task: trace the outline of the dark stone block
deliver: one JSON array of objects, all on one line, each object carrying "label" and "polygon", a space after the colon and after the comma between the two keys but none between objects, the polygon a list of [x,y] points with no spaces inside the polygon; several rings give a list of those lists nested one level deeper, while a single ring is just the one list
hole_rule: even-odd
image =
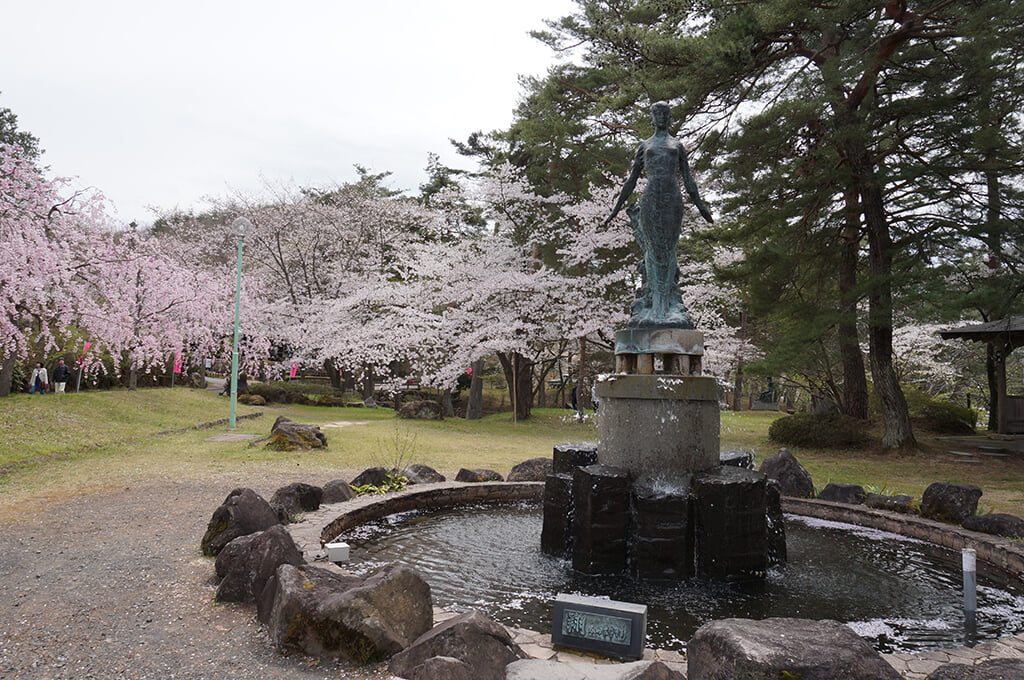
[{"label": "dark stone block", "polygon": [[728,580],[749,580],[762,579],[768,566],[766,477],[763,473],[729,466],[720,466],[694,476],[692,491],[695,498],[695,538],[697,558],[697,572],[699,576]]},{"label": "dark stone block", "polygon": [[769,566],[785,564],[788,558],[786,542],[785,520],[782,507],[780,486],[777,481],[768,479],[766,485],[766,518],[768,561]]},{"label": "dark stone block", "polygon": [[963,520],[962,525],[965,529],[1017,539],[1024,539],[1024,519],[1009,514],[995,513],[994,514],[971,516]]},{"label": "dark stone block", "polygon": [[950,523],[959,524],[976,513],[978,501],[982,495],[982,491],[979,487],[971,485],[961,485],[937,482],[930,485],[925,491],[922,497],[921,508],[921,515],[928,518]]},{"label": "dark stone block", "polygon": [[743,468],[752,470],[755,468],[754,461],[754,456],[753,452],[740,449],[725,451],[720,452],[720,464]]},{"label": "dark stone block", "polygon": [[323,489],[306,483],[297,482],[277,489],[269,501],[272,507],[283,507],[290,517],[303,512],[310,512],[318,509],[322,501]]},{"label": "dark stone block", "polygon": [[781,492],[783,496],[802,498],[814,498],[814,488],[812,479],[809,473],[797,460],[788,449],[783,448],[776,454],[765,459],[760,466],[760,471],[766,474],[768,478],[777,480],[781,486]]},{"label": "dark stone block", "polygon": [[694,548],[693,525],[691,518],[691,501],[687,488],[672,494],[657,492],[647,487],[634,487],[631,496],[632,537],[630,545],[630,571],[635,577],[658,579],[684,579],[694,574]]},{"label": "dark stone block", "polygon": [[542,552],[557,557],[567,557],[572,549],[572,530],[573,516],[572,493],[572,477],[567,474],[550,475],[546,478],[543,505],[543,521],[541,537]]},{"label": "dark stone block", "polygon": [[552,645],[592,652],[625,659],[640,659],[643,655],[647,618],[647,606],[583,596],[559,594],[554,603],[552,630]]},{"label": "dark stone block", "polygon": [[571,474],[575,468],[589,466],[597,463],[597,443],[579,443],[563,444],[554,447],[553,454],[553,474]]},{"label": "dark stone block", "polygon": [[828,483],[824,489],[818,494],[818,499],[828,501],[856,505],[863,504],[866,499],[866,494],[862,486],[856,484]]},{"label": "dark stone block", "polygon": [[798,678],[802,680],[899,680],[900,675],[880,654],[848,627],[835,621],[815,621],[787,618],[771,618],[758,621],[745,619],[727,619],[709,622],[697,630],[687,646],[689,680],[776,680],[780,678]]},{"label": "dark stone block", "polygon": [[874,509],[880,509],[907,514],[918,514],[918,507],[913,498],[908,495],[896,495],[892,496],[868,493],[865,499],[865,505]]},{"label": "dark stone block", "polygon": [[573,568],[584,573],[593,574],[611,574],[623,572],[627,566],[628,540],[630,525],[630,478],[628,470],[610,466],[592,465],[575,469],[573,473],[573,539],[572,554]]}]

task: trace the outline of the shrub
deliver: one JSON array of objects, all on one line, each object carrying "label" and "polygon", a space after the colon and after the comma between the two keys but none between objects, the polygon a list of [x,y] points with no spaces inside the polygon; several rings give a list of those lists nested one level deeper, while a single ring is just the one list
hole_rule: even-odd
[{"label": "shrub", "polygon": [[869,439],[864,423],[858,419],[838,413],[806,413],[782,417],[774,421],[769,428],[769,438],[774,442],[784,445],[805,448],[858,448],[866,444]]},{"label": "shrub", "polygon": [[951,435],[962,434],[973,434],[977,424],[978,414],[975,410],[914,390],[907,390],[905,393],[911,417],[919,422],[922,427],[934,433]]},{"label": "shrub", "polygon": [[313,403],[308,395],[328,395],[343,396],[328,383],[309,381],[272,381],[261,383],[249,383],[249,392],[261,396],[269,403],[286,403],[309,404]]}]

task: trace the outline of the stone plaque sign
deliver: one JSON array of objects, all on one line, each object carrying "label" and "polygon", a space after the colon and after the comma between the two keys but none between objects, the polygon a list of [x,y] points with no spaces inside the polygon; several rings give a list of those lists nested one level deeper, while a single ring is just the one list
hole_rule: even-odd
[{"label": "stone plaque sign", "polygon": [[558,594],[554,604],[552,639],[553,645],[597,653],[624,659],[641,659],[643,654],[647,615],[647,606],[597,598],[563,594]]}]

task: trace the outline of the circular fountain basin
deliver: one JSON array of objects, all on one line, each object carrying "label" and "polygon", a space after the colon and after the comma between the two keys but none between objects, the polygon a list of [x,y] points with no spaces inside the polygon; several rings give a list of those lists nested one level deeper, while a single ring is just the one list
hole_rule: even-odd
[{"label": "circular fountain basin", "polygon": [[576,593],[648,605],[648,647],[681,648],[698,627],[711,620],[733,617],[761,619],[780,616],[838,620],[848,624],[882,652],[934,649],[1024,632],[1024,586],[999,587],[979,574],[977,633],[969,637],[964,627],[959,554],[930,543],[872,529],[787,515],[788,565],[772,570],[763,584],[742,586],[696,580],[671,583],[636,581],[625,575],[591,576],[575,573],[568,562],[540,552],[541,507],[532,501],[505,505],[465,507],[441,512],[409,511],[365,524],[340,535],[353,549],[347,569],[365,574],[388,562],[403,563],[420,571],[431,585],[435,604],[453,610],[478,609],[503,624],[541,631],[550,630],[552,602],[557,592]]}]

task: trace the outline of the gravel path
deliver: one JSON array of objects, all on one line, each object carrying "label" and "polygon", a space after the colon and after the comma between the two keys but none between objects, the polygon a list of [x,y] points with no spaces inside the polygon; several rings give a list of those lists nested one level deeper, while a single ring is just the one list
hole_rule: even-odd
[{"label": "gravel path", "polygon": [[26,507],[16,524],[0,524],[0,679],[170,678],[348,678],[379,679],[392,677],[381,668],[359,668],[276,653],[250,606],[214,603],[213,560],[202,556],[198,546],[212,512],[235,486],[250,486],[268,499],[274,489],[296,480],[320,484],[328,480],[307,477],[208,481],[201,483],[165,481],[127,487],[97,495],[82,495],[42,513]]}]

